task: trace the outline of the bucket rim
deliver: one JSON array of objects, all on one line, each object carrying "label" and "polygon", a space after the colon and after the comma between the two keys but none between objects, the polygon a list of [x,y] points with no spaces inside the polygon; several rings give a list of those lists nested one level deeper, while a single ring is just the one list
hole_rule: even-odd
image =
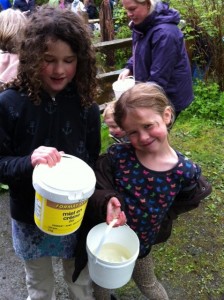
[{"label": "bucket rim", "polygon": [[[58,188],[57,181],[48,180],[48,176],[52,175],[53,169],[45,165],[41,164],[38,165],[34,168],[32,178],[32,183],[35,190],[38,193],[43,197],[49,200],[56,202],[60,202],[64,200],[68,201],[69,204],[73,201],[82,201],[88,198],[93,194],[95,189],[96,179],[95,174],[92,168],[84,161],[78,157],[67,154],[63,154],[62,157],[67,158],[72,158],[74,165],[72,165],[78,169],[75,179],[79,179],[76,183],[74,178],[74,185],[70,180],[68,184],[63,186],[62,183]],[[64,176],[64,173],[59,175],[60,167],[59,168],[54,175],[57,174],[58,178],[56,177],[59,180],[61,180],[61,176]],[[78,176],[80,172],[79,167],[83,166],[85,169],[82,173],[79,178]],[[81,181],[84,175],[88,175],[88,180]],[[73,173],[75,169],[72,169],[71,175],[75,175]],[[65,165],[67,168],[67,161]]]}]

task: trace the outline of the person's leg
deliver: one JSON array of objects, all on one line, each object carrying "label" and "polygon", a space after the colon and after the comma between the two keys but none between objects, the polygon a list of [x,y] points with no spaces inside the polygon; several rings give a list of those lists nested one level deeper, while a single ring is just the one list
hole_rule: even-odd
[{"label": "person's leg", "polygon": [[68,286],[69,294],[71,300],[94,300],[92,284],[92,282],[89,275],[88,268],[87,266],[83,269],[78,278],[74,283],[72,280],[72,275],[74,271],[74,259],[62,259],[63,266],[64,272],[64,278]]},{"label": "person's leg", "polygon": [[28,296],[27,300],[56,300],[54,282],[54,276],[51,257],[44,257],[34,260],[27,260],[24,262],[25,266],[26,278],[26,282],[29,298]]},{"label": "person's leg", "polygon": [[95,283],[93,281],[93,285],[94,295],[96,300],[109,300],[113,299],[111,297],[111,291],[108,289],[103,288],[99,286]]},{"label": "person's leg", "polygon": [[152,257],[151,253],[144,258],[140,259],[137,259],[133,273],[132,277],[142,294],[148,298],[146,299],[155,300],[169,300],[168,296],[165,290],[162,285],[158,281],[154,273],[154,266]]}]

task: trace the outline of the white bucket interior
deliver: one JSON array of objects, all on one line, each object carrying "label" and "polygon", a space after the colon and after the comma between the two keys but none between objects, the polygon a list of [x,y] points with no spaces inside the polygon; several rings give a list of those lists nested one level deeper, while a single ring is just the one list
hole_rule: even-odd
[{"label": "white bucket interior", "polygon": [[110,289],[119,288],[126,284],[131,278],[135,264],[137,258],[139,253],[139,240],[135,232],[128,226],[123,226],[112,228],[108,234],[106,238],[105,243],[113,243],[122,246],[128,250],[130,254],[130,258],[124,261],[120,262],[110,262],[100,259],[95,256],[95,252],[106,229],[108,225],[105,223],[101,223],[92,228],[88,234],[87,240],[88,266],[91,279],[97,284],[102,287]]},{"label": "white bucket interior", "polygon": [[122,94],[124,92],[131,88],[135,85],[135,81],[134,78],[126,78],[122,80],[118,80],[113,83],[112,86],[115,96],[115,97],[117,101]]}]

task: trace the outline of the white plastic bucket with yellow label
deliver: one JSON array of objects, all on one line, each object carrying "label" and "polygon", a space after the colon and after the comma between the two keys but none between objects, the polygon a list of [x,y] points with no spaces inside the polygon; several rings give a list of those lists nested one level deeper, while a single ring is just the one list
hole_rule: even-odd
[{"label": "white plastic bucket with yellow label", "polygon": [[82,160],[76,157],[67,154],[62,157],[60,162],[55,166],[50,168],[48,165],[42,164],[39,165],[34,168],[33,177],[33,185],[36,192],[35,195],[35,204],[34,219],[37,226],[44,232],[49,234],[58,236],[70,234],[74,232],[80,227],[85,211],[88,199],[94,192],[96,180],[93,170]]}]

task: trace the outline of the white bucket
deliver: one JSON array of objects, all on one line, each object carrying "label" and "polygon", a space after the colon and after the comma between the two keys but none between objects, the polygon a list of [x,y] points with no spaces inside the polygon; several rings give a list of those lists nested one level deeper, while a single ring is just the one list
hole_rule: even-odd
[{"label": "white bucket", "polygon": [[118,100],[122,94],[124,92],[131,88],[135,85],[135,81],[133,77],[131,76],[124,79],[115,81],[112,85],[113,90],[115,95],[116,100]]},{"label": "white bucket", "polygon": [[[101,223],[92,228],[88,234],[86,248],[87,248],[89,273],[92,280],[98,285],[104,288],[112,289],[121,287],[125,285],[131,278],[135,264],[137,258],[139,253],[139,240],[136,234],[130,227],[126,225],[112,228],[106,237],[105,242],[101,249],[105,250],[102,258],[100,250],[98,257],[95,256],[95,252],[108,225],[105,223]],[[120,257],[120,249],[124,250],[125,255],[121,260]],[[110,249],[111,251],[115,258],[111,260],[111,254]],[[105,246],[109,246],[106,251]],[[115,246],[117,248],[111,248]],[[118,253],[114,253],[118,250]]]},{"label": "white bucket", "polygon": [[70,155],[64,154],[60,162],[53,167],[43,164],[36,166],[33,173],[33,185],[36,192],[35,195],[35,206],[34,219],[37,226],[44,232],[49,234],[58,236],[70,234],[74,232],[80,227],[85,211],[88,199],[94,192],[96,180],[93,170],[82,160],[76,157]]}]

